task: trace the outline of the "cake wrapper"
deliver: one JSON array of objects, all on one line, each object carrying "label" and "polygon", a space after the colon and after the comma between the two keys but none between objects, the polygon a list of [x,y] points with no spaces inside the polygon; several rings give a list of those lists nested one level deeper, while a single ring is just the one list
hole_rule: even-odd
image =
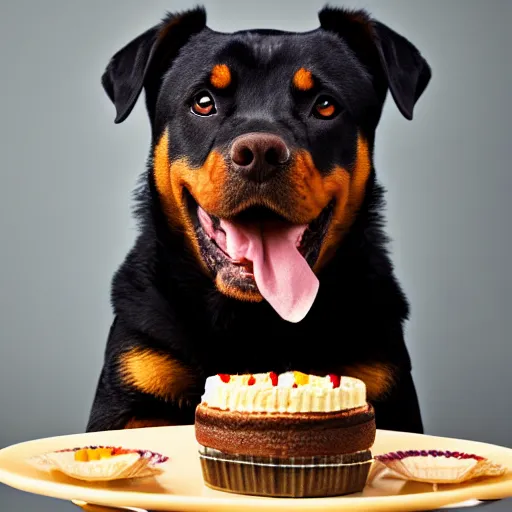
[{"label": "cake wrapper", "polygon": [[83,447],[49,452],[29,459],[30,463],[39,469],[49,471],[57,471],[76,479],[93,482],[146,477],[157,475],[162,471],[160,466],[169,459],[158,453],[145,450],[121,450],[125,453],[98,460],[80,461],[75,460],[75,453],[79,450],[105,448],[115,450],[121,449],[113,447],[94,447]]},{"label": "cake wrapper", "polygon": [[506,473],[506,468],[478,455],[459,452],[428,450],[419,451],[415,450],[388,453],[375,456],[376,466],[371,476],[372,480],[381,474],[383,470],[388,469],[395,476],[409,480],[434,484],[436,488],[438,484],[456,484],[479,478],[500,476]]},{"label": "cake wrapper", "polygon": [[279,458],[228,454],[208,447],[200,446],[199,453],[204,481],[207,486],[214,489],[234,493],[273,497],[290,497],[295,498],[336,496],[360,492],[364,488],[372,462],[371,451],[366,451],[350,454],[330,456]]}]

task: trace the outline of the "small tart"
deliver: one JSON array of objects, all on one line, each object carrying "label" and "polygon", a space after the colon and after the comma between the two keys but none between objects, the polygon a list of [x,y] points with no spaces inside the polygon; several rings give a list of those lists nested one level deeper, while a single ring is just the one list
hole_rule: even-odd
[{"label": "small tart", "polygon": [[86,446],[50,452],[31,458],[30,462],[37,467],[49,471],[58,471],[70,477],[86,481],[105,481],[132,478],[138,478],[156,475],[161,471],[159,465],[167,461],[169,457],[147,450],[138,450],[107,446]]},{"label": "small tart", "polygon": [[376,463],[388,469],[395,475],[408,480],[437,484],[452,484],[461,483],[476,478],[502,476],[506,472],[506,468],[498,464],[493,463],[486,458],[478,455],[459,452],[432,450],[410,450],[404,451],[392,452],[374,457]]}]

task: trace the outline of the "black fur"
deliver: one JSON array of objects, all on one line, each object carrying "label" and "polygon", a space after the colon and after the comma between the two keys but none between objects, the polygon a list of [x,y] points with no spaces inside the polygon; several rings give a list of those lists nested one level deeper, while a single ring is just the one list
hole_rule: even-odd
[{"label": "black fur", "polygon": [[[382,225],[383,191],[372,168],[364,202],[348,234],[342,240],[334,257],[319,275],[321,288],[311,311],[301,323],[284,322],[266,302],[248,303],[231,299],[218,292],[211,277],[205,275],[194,255],[186,249],[184,234],[170,230],[153,181],[151,156],[136,199],[140,235],[113,279],[112,298],[115,318],[108,338],[105,359],[87,430],[92,431],[122,428],[130,418],[160,418],[175,424],[192,423],[205,378],[211,374],[297,370],[325,374],[355,364],[379,362],[395,366],[397,381],[391,392],[374,403],[378,428],[422,432],[422,423],[402,327],[409,314],[408,303],[393,273]],[[405,118],[412,119],[414,105],[430,81],[430,67],[411,43],[364,12],[325,8],[320,14],[321,28],[302,34],[255,30],[220,35],[206,27],[206,16],[202,9],[170,16],[119,51],[111,60],[102,82],[117,111],[116,123],[126,119],[143,87],[153,135],[152,152],[165,127],[170,131],[170,157],[187,156],[193,165],[201,165],[212,148],[226,146],[235,136],[250,130],[276,129],[292,148],[307,148],[320,172],[327,174],[334,164],[350,167],[354,160],[358,130],[367,138],[372,154],[374,137],[388,89]],[[148,347],[169,355],[191,368],[198,377],[197,385],[189,389],[177,404],[135,391],[121,381],[118,364],[119,356],[132,347]],[[343,113],[332,121],[312,120],[306,114],[319,91],[296,94],[289,91],[290,76],[297,66],[310,67],[341,106]],[[194,91],[205,87],[206,74],[221,57],[233,71],[235,84],[226,91],[214,93],[224,115],[201,119],[190,115],[189,103]],[[260,120],[248,120],[247,112],[262,112]]]}]

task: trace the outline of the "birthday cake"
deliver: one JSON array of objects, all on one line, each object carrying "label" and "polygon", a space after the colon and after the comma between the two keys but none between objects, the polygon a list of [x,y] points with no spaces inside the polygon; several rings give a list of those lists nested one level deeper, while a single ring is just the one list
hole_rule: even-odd
[{"label": "birthday cake", "polygon": [[366,385],[358,379],[335,375],[318,376],[295,372],[287,372],[279,375],[271,372],[262,374],[218,375],[208,377],[200,405],[196,408],[195,429],[205,484],[216,489],[247,494],[294,497],[339,495],[360,491],[364,487],[372,461],[371,449],[376,435],[374,409],[366,402]]}]

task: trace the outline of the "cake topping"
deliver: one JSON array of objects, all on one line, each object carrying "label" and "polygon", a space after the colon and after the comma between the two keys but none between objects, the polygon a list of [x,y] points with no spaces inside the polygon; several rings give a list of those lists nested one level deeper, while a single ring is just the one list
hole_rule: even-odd
[{"label": "cake topping", "polygon": [[340,385],[340,377],[337,375],[333,374],[329,374],[329,377],[331,382],[333,386],[333,388],[338,388]]},{"label": "cake topping", "polygon": [[309,375],[302,373],[303,372],[293,371],[295,382],[297,385],[305,385],[309,383]]},{"label": "cake topping", "polygon": [[83,448],[75,451],[74,456],[75,461],[85,462],[94,460],[98,460],[108,458],[114,456],[113,449],[109,448]]},{"label": "cake topping", "polygon": [[[141,457],[150,458],[155,458],[160,460],[160,456],[152,452],[140,450],[131,450],[118,447],[102,447],[93,446],[89,447],[81,448],[70,450],[62,450],[57,453],[63,453],[73,451],[74,453],[74,460],[78,462],[85,462],[101,460],[128,454],[137,454]],[[161,463],[168,459],[162,456]]]},{"label": "cake topping", "polygon": [[75,461],[86,462],[110,458],[122,455],[135,454],[139,457],[150,460],[155,463],[162,463],[167,461],[169,458],[158,453],[147,450],[127,449],[127,448],[112,446],[88,446],[86,447],[81,447],[64,449],[56,451],[55,453],[72,453]]},{"label": "cake topping", "polygon": [[225,410],[244,412],[323,412],[338,411],[366,406],[366,386],[360,379],[330,374],[325,376],[310,375],[299,371],[290,371],[279,374],[274,372],[251,374],[228,375],[220,374],[210,377],[206,380],[205,391],[201,401],[210,407]]}]

